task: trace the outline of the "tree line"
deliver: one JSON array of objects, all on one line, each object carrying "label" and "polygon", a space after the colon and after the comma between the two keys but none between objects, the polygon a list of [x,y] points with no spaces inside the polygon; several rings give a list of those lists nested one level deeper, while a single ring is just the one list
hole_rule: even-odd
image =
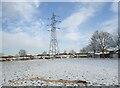
[{"label": "tree line", "polygon": [[117,33],[112,35],[111,33],[104,31],[98,31],[98,30],[94,32],[90,39],[90,43],[85,47],[82,49],[81,48],[81,52],[93,52],[94,53],[94,57],[95,57],[95,53],[98,52],[102,52],[102,53],[104,57],[104,53],[108,51],[108,49],[113,48],[111,49],[115,49],[116,52],[116,50],[120,51],[120,31],[119,29]]}]

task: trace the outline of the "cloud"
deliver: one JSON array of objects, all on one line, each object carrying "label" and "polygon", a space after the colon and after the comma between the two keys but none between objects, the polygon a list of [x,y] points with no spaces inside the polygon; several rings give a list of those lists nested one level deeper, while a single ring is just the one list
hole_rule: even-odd
[{"label": "cloud", "polygon": [[118,13],[118,2],[113,2],[110,9],[114,12],[117,13]]},{"label": "cloud", "polygon": [[60,26],[62,27],[60,28],[71,30],[69,31],[77,29],[78,26],[87,20],[87,18],[88,18],[93,15],[94,11],[94,9],[90,8],[89,9],[85,7],[81,8],[77,8],[79,9],[74,13],[68,17],[64,20],[62,22]]},{"label": "cloud", "polygon": [[[47,39],[44,31],[40,31],[43,29],[44,23],[41,19],[41,18],[39,19],[36,17],[39,12],[38,8],[40,4],[37,0],[35,1],[37,2],[27,2],[25,1],[27,0],[22,0],[26,2],[4,2],[2,4],[2,19],[3,17],[2,24],[3,28],[0,33],[2,34],[2,37],[0,37],[3,41],[2,40],[3,47],[2,47],[5,54],[17,54],[14,52],[18,52],[18,50],[22,48],[23,49],[29,50],[29,52],[32,52],[32,50],[36,50],[37,51],[32,53],[39,53],[43,51],[43,50],[47,50],[46,47],[46,46],[48,43],[48,39]],[[12,50],[9,52],[7,51]],[[42,40],[44,39],[45,41]]]},{"label": "cloud", "polygon": [[[62,41],[63,41],[64,46],[60,45],[61,47],[62,52],[63,50],[67,50],[69,51],[73,49],[73,50],[78,51],[83,47],[85,47],[89,42],[89,40],[92,34],[92,32],[86,33],[81,32],[81,30],[79,29],[82,24],[86,22],[92,17],[96,15],[97,11],[99,11],[102,7],[100,6],[104,4],[102,3],[83,3],[78,6],[77,7],[75,12],[65,19],[64,19],[60,25],[60,26],[62,30],[60,32],[59,30],[58,39]],[[68,42],[67,43],[65,46],[64,42]],[[82,30],[84,30],[83,28]]]},{"label": "cloud", "polygon": [[35,3],[35,7],[38,8],[40,5],[40,0],[34,0],[33,2]]},{"label": "cloud", "polygon": [[80,39],[80,34],[79,33],[71,32],[69,34],[68,32],[65,36],[65,38],[68,38],[66,39],[75,41],[79,39]]},{"label": "cloud", "polygon": [[[41,19],[36,20],[32,19],[28,22],[22,21],[21,21],[17,23],[9,23],[9,26],[7,28],[7,32],[14,33],[25,32],[29,34],[33,35],[37,33],[38,32],[43,29],[44,23]],[[33,34],[31,34],[31,33],[32,33]]]},{"label": "cloud", "polygon": [[[99,9],[102,7],[100,6],[104,4],[102,3],[80,3],[79,7],[78,5],[76,11],[64,20],[62,22],[60,25],[60,27],[64,30],[69,31],[64,33],[64,36],[65,34],[64,39],[69,40],[74,40],[72,41],[76,40],[75,41],[80,39],[82,35],[83,37],[84,35],[83,36],[81,32],[80,34],[80,30],[79,27],[93,16],[95,15],[98,10]],[[63,33],[62,34],[63,36]]]},{"label": "cloud", "polygon": [[[27,2],[3,2],[2,5],[2,13],[3,19],[9,20],[14,19],[20,18],[19,19],[21,18],[23,20],[27,20],[31,19],[32,16],[36,13],[37,13],[36,5],[36,1],[35,3]],[[38,2],[37,5],[38,7]]]},{"label": "cloud", "polygon": [[42,20],[37,18],[37,15],[36,17],[37,13],[41,12],[38,10],[38,6],[41,4],[38,2],[37,3],[38,0],[35,1],[37,2],[26,2],[27,1],[25,0],[22,1],[26,1],[24,2],[3,2],[2,7],[2,18],[3,30],[6,31],[14,33],[23,31],[26,32],[34,32],[41,28],[44,24]]},{"label": "cloud", "polygon": [[114,35],[114,32],[115,34],[118,29],[118,3],[117,2],[113,2],[111,5],[111,8],[110,9],[114,14],[111,18],[103,22],[101,26],[101,30],[106,31]]},{"label": "cloud", "polygon": [[[21,32],[14,34],[13,34],[6,32],[2,32],[3,38],[2,37],[3,41],[2,43],[3,45],[3,51],[10,49],[10,50],[16,50],[16,52],[21,49],[30,50],[30,51],[28,52],[33,52],[31,50],[38,50],[38,51],[33,53],[33,54],[41,52],[44,50],[48,50],[47,49],[46,45],[48,44],[47,38],[44,36],[44,32],[43,35],[41,32],[40,35],[34,36],[32,36],[32,37],[25,33],[26,32]],[[13,53],[12,51],[10,52]],[[44,42],[43,40],[44,38]],[[15,55],[15,52],[14,53]]]},{"label": "cloud", "polygon": [[112,34],[114,34],[114,32],[118,30],[118,18],[116,17],[115,17],[111,18],[111,19],[104,22],[103,23],[101,26],[101,30],[106,31]]}]

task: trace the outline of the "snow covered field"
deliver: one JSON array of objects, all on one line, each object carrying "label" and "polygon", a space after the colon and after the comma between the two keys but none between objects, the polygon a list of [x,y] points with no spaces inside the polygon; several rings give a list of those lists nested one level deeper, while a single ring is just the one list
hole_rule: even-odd
[{"label": "snow covered field", "polygon": [[118,85],[118,59],[103,59],[79,58],[74,59],[64,58],[66,59],[62,59],[38,60],[20,61],[5,62],[1,62],[2,64],[2,85],[5,86],[10,86],[14,85],[25,86],[31,85],[36,86],[46,86],[44,85],[53,86],[64,86],[62,85],[71,86],[78,86],[78,84],[74,83],[70,83],[52,82],[46,82],[43,80],[41,79],[56,80],[83,80],[88,82],[89,84],[87,85],[94,85],[92,86],[103,85],[109,86],[112,85]]}]

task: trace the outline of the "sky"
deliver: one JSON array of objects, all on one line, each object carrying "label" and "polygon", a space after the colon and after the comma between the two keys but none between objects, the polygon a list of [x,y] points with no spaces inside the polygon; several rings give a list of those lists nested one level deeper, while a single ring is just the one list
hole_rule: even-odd
[{"label": "sky", "polygon": [[80,49],[81,49],[89,44],[90,38],[95,31],[98,30],[103,30],[108,32],[112,34],[116,33],[118,24],[117,25],[118,15],[118,3],[116,2],[41,2],[35,1],[37,2],[3,2],[0,4],[1,8],[0,9],[2,13],[2,15],[0,15],[0,19],[2,19],[2,25],[0,25],[2,29],[0,31],[0,35],[2,35],[0,39],[2,43],[0,43],[2,47],[0,48],[0,52],[1,52],[7,55],[14,55],[18,54],[19,50],[22,49],[26,50],[28,54],[39,54],[43,52],[44,51],[49,51],[50,37],[50,27],[46,26],[51,23],[51,21],[47,19],[51,17],[53,12],[57,15],[60,16],[55,19],[62,21],[56,25],[58,27],[62,29],[57,29],[57,37],[59,49],[60,52],[64,52],[65,49],[68,52],[72,51],[70,50],[74,50],[79,53]]}]

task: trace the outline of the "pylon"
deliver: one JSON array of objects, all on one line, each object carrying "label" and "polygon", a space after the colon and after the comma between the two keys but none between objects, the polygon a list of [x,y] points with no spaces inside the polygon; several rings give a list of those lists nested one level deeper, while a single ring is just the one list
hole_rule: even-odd
[{"label": "pylon", "polygon": [[[57,30],[56,23],[61,21],[57,21],[56,18],[57,17],[53,12],[51,19],[50,18],[51,22],[51,23],[52,24],[47,26],[51,26],[51,31],[50,29],[51,33],[51,37],[49,49],[49,54],[53,56],[57,54],[59,54],[59,49],[57,39],[57,35],[56,28]],[[59,27],[58,29],[60,29]]]}]

